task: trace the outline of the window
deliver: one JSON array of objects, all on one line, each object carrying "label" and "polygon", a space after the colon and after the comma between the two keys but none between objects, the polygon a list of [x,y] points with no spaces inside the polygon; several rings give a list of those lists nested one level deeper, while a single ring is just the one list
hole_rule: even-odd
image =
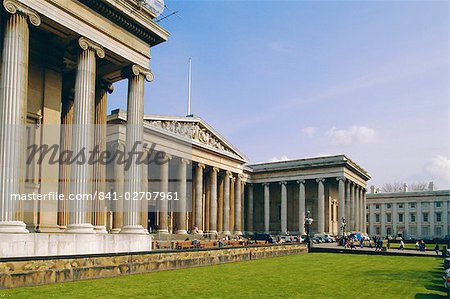
[{"label": "window", "polygon": [[398,204],[398,208],[401,209],[403,209],[403,204]]},{"label": "window", "polygon": [[392,234],[392,230],[389,226],[386,230],[387,235],[391,235]]},{"label": "window", "polygon": [[380,205],[378,204],[376,204],[375,207],[376,210],[379,210],[380,209]]},{"label": "window", "polygon": [[428,213],[422,213],[423,217],[423,222],[428,222],[428,215],[429,217]]},{"label": "window", "polygon": [[399,213],[398,216],[398,220],[399,222],[403,222],[403,213]]},{"label": "window", "polygon": [[366,214],[366,223],[369,223],[369,214]]},{"label": "window", "polygon": [[375,222],[379,223],[380,221],[380,214],[375,214]]},{"label": "window", "polygon": [[435,236],[440,236],[438,237],[442,236],[442,227],[438,226],[436,226],[435,229]]},{"label": "window", "polygon": [[410,208],[415,209],[416,207],[416,203],[410,203]]},{"label": "window", "polygon": [[442,204],[439,200],[438,202],[435,202],[435,207],[437,208],[441,208]]},{"label": "window", "polygon": [[416,222],[416,214],[414,213],[410,213],[410,221],[412,222]]},{"label": "window", "polygon": [[437,212],[435,216],[436,216],[436,222],[441,222],[442,220],[442,213],[441,212]]},{"label": "window", "polygon": [[380,227],[376,227],[376,235],[380,235]]},{"label": "window", "polygon": [[387,209],[390,209],[391,208],[391,204],[387,204]]},{"label": "window", "polygon": [[386,214],[386,222],[391,222],[391,214]]}]

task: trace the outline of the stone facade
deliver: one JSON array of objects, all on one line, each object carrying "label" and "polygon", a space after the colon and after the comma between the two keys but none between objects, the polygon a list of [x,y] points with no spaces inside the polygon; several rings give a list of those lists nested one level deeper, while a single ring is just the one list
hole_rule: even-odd
[{"label": "stone facade", "polygon": [[402,236],[406,238],[425,239],[441,238],[450,235],[450,190],[429,190],[431,191],[409,192],[381,193],[371,193],[367,195],[367,207],[366,205],[368,231],[370,235],[385,236]]},{"label": "stone facade", "polygon": [[131,254],[98,255],[63,257],[55,257],[28,259],[0,259],[0,288],[10,288],[90,279],[151,272],[184,268],[219,264],[295,254],[305,253],[307,248],[303,245],[275,245],[271,246],[264,246],[240,248],[200,250],[177,252],[162,252]]}]

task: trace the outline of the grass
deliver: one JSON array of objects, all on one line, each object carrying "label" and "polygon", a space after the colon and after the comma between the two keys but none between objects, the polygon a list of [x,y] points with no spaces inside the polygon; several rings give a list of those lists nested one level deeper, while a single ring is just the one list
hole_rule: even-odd
[{"label": "grass", "polygon": [[143,298],[267,298],[271,297],[280,298],[436,298],[446,295],[441,278],[442,272],[442,259],[425,257],[383,256],[339,254],[327,253],[313,253],[260,260],[152,273],[42,286],[14,289],[0,291],[0,298],[106,298],[122,298],[126,297]]}]

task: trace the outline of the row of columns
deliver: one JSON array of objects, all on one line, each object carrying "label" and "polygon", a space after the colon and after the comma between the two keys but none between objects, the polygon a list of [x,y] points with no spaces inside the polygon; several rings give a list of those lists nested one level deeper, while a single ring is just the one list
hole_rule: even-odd
[{"label": "row of columns", "polygon": [[[343,177],[338,177],[338,201],[337,203],[338,207],[331,205],[330,209],[330,213],[334,212],[336,207],[339,220],[339,233],[340,232],[344,218],[347,224],[346,231],[353,230],[362,231],[366,231],[365,189]],[[325,232],[325,223],[326,219],[325,212],[325,194],[324,177],[315,179],[317,186],[317,215],[314,215],[317,222],[317,231],[321,233]],[[305,234],[305,230],[304,226],[306,209],[305,180],[298,180],[299,189],[299,208],[298,212],[299,218],[299,234]],[[287,181],[280,181],[281,202],[281,233],[287,232]],[[270,233],[270,183],[263,183],[264,231]],[[248,196],[247,227],[249,231],[253,231],[253,185],[251,183],[248,189]]]},{"label": "row of columns", "polygon": [[[2,74],[0,84],[0,166],[0,233],[27,233],[24,222],[17,220],[17,202],[12,201],[10,195],[24,193],[25,145],[25,134],[28,82],[29,32],[29,23],[38,27],[41,22],[40,16],[33,10],[14,0],[3,1],[4,7],[9,14],[5,23],[2,56]],[[73,101],[63,102],[62,121],[67,127],[62,131],[61,142],[62,149],[70,149],[75,153],[88,152],[98,145],[100,151],[106,147],[106,93],[111,91],[111,87],[102,87],[103,82],[97,77],[96,61],[105,57],[105,52],[102,46],[82,36],[78,41],[78,53],[73,92]],[[144,80],[152,81],[153,77],[149,70],[134,64],[123,75],[129,79],[128,91],[127,114],[128,118],[125,151],[129,152],[136,143],[140,151],[143,134],[144,90]],[[66,233],[106,233],[105,225],[106,217],[103,203],[98,200],[91,203],[86,200],[73,200],[68,203],[59,203],[58,220],[59,224],[66,227]],[[106,171],[103,165],[89,165],[89,163],[74,163],[70,166],[60,166],[61,181],[59,193],[67,194],[92,194],[96,191],[105,192]],[[124,205],[123,226],[120,233],[144,233],[147,231],[139,223],[139,209],[137,201],[126,201]],[[133,156],[130,168],[124,175],[124,191],[132,193],[141,191],[141,170],[135,161],[137,157]],[[99,125],[94,130],[94,124]]]}]

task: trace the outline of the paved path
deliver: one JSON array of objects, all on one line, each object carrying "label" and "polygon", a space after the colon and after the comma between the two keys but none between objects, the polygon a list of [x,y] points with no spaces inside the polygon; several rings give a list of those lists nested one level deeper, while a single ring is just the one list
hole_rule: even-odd
[{"label": "paved path", "polygon": [[[323,243],[321,244],[313,244],[313,248],[317,248],[321,251],[326,250],[343,252],[354,251],[372,253],[377,253],[382,254],[386,252],[376,252],[374,248],[366,247],[362,248],[358,247],[355,249],[345,249],[341,246],[339,246],[335,243]],[[388,249],[386,253],[390,255],[396,255],[394,254],[403,255],[426,256],[437,256],[434,251],[429,251],[421,252],[417,250],[408,250]],[[438,256],[441,257],[441,252]]]}]

